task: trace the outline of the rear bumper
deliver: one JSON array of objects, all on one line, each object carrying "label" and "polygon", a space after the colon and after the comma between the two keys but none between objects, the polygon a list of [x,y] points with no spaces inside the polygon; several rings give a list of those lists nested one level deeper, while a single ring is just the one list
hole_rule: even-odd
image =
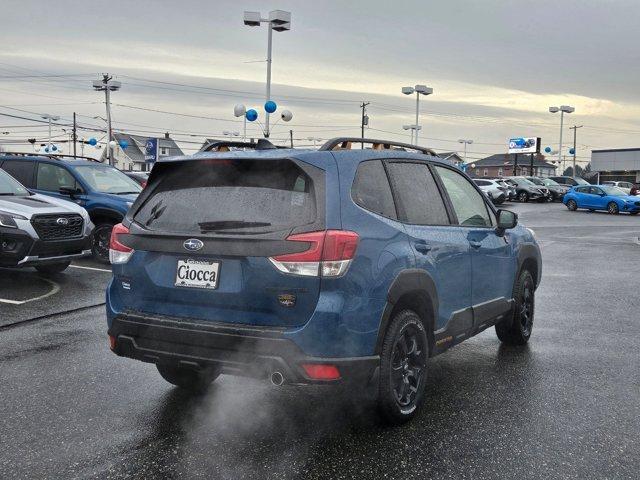
[{"label": "rear bumper", "polygon": [[[367,384],[376,379],[379,362],[379,356],[343,358],[314,357],[305,355],[293,341],[283,337],[283,330],[278,328],[250,327],[242,325],[230,325],[212,324],[170,317],[152,316],[136,312],[128,312],[115,316],[107,333],[115,339],[114,354],[147,362],[181,365],[189,368],[204,369],[213,365],[221,366],[224,373],[268,379],[273,372],[280,372],[288,384],[336,384],[353,382]],[[301,364],[334,364],[340,372],[340,378],[336,380],[315,380],[308,377]]]}]

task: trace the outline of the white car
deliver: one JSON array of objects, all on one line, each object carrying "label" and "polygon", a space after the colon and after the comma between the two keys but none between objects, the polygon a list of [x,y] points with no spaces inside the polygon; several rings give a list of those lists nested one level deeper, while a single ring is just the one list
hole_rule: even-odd
[{"label": "white car", "polygon": [[474,181],[476,184],[494,204],[498,205],[503,203],[506,199],[507,195],[505,191],[505,187],[503,187],[494,180],[474,179]]},{"label": "white car", "polygon": [[629,194],[633,185],[632,183],[624,181],[605,181],[600,184],[604,185],[608,185],[617,187],[626,193]]}]

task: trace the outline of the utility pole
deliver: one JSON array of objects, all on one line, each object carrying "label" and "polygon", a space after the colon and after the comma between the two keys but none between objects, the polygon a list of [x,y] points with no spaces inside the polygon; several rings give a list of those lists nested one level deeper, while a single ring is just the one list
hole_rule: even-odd
[{"label": "utility pole", "polygon": [[517,176],[518,158],[518,154],[516,153],[514,154],[514,158],[513,175],[516,176]]},{"label": "utility pole", "polygon": [[371,103],[369,102],[363,102],[361,105],[362,112],[361,119],[361,139],[362,137],[363,141],[361,144],[361,148],[364,149],[364,140],[365,136],[364,132],[365,126],[369,124],[368,123],[369,118],[366,114],[366,107]]},{"label": "utility pole", "polygon": [[76,111],[73,114],[73,155],[75,159],[77,156],[76,152],[77,134]]},{"label": "utility pole", "polygon": [[113,166],[113,153],[111,145],[112,137],[111,106],[110,108],[110,92],[119,90],[121,87],[121,82],[112,80],[113,77],[108,74],[103,74],[102,80],[93,80],[93,88],[97,91],[105,91],[105,100],[107,120],[107,156],[109,164]]},{"label": "utility pole", "polygon": [[294,148],[293,137],[293,131],[291,128],[289,132],[290,134],[290,144],[291,148]]},{"label": "utility pole", "polygon": [[577,176],[576,173],[576,145],[577,129],[583,127],[583,125],[579,125],[581,126],[574,126],[569,128],[573,130],[574,135],[573,136],[573,176]]}]

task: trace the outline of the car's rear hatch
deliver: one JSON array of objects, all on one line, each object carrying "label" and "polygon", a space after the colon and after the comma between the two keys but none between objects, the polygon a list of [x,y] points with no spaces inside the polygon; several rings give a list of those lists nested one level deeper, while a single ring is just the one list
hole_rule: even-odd
[{"label": "car's rear hatch", "polygon": [[325,173],[323,169],[295,159],[222,158],[189,160],[156,166],[147,188],[134,207],[126,243],[135,250],[128,263],[114,270],[116,280],[124,282],[123,296],[127,308],[136,311],[206,321],[288,327],[304,324],[315,310],[320,288],[320,277],[287,275],[277,270],[268,257],[307,250],[308,243],[285,241],[290,234],[325,230]]}]

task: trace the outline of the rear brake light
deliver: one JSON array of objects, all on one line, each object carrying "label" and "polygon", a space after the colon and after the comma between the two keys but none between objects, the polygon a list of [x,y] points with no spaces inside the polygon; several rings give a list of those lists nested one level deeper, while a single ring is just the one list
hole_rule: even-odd
[{"label": "rear brake light", "polygon": [[129,229],[121,223],[114,225],[111,234],[109,248],[109,258],[111,264],[122,264],[127,263],[134,251],[132,248],[125,245],[120,242],[119,235],[129,234]]},{"label": "rear brake light", "polygon": [[309,244],[307,250],[297,253],[286,254],[270,257],[270,261],[282,272],[295,275],[310,276],[336,277],[344,274],[349,267],[357,249],[359,237],[356,232],[337,230],[322,231],[290,235],[286,241],[305,242]]},{"label": "rear brake light", "polygon": [[340,373],[338,369],[335,365],[325,364],[303,364],[302,367],[307,375],[310,379],[319,380],[335,380],[340,379]]}]

